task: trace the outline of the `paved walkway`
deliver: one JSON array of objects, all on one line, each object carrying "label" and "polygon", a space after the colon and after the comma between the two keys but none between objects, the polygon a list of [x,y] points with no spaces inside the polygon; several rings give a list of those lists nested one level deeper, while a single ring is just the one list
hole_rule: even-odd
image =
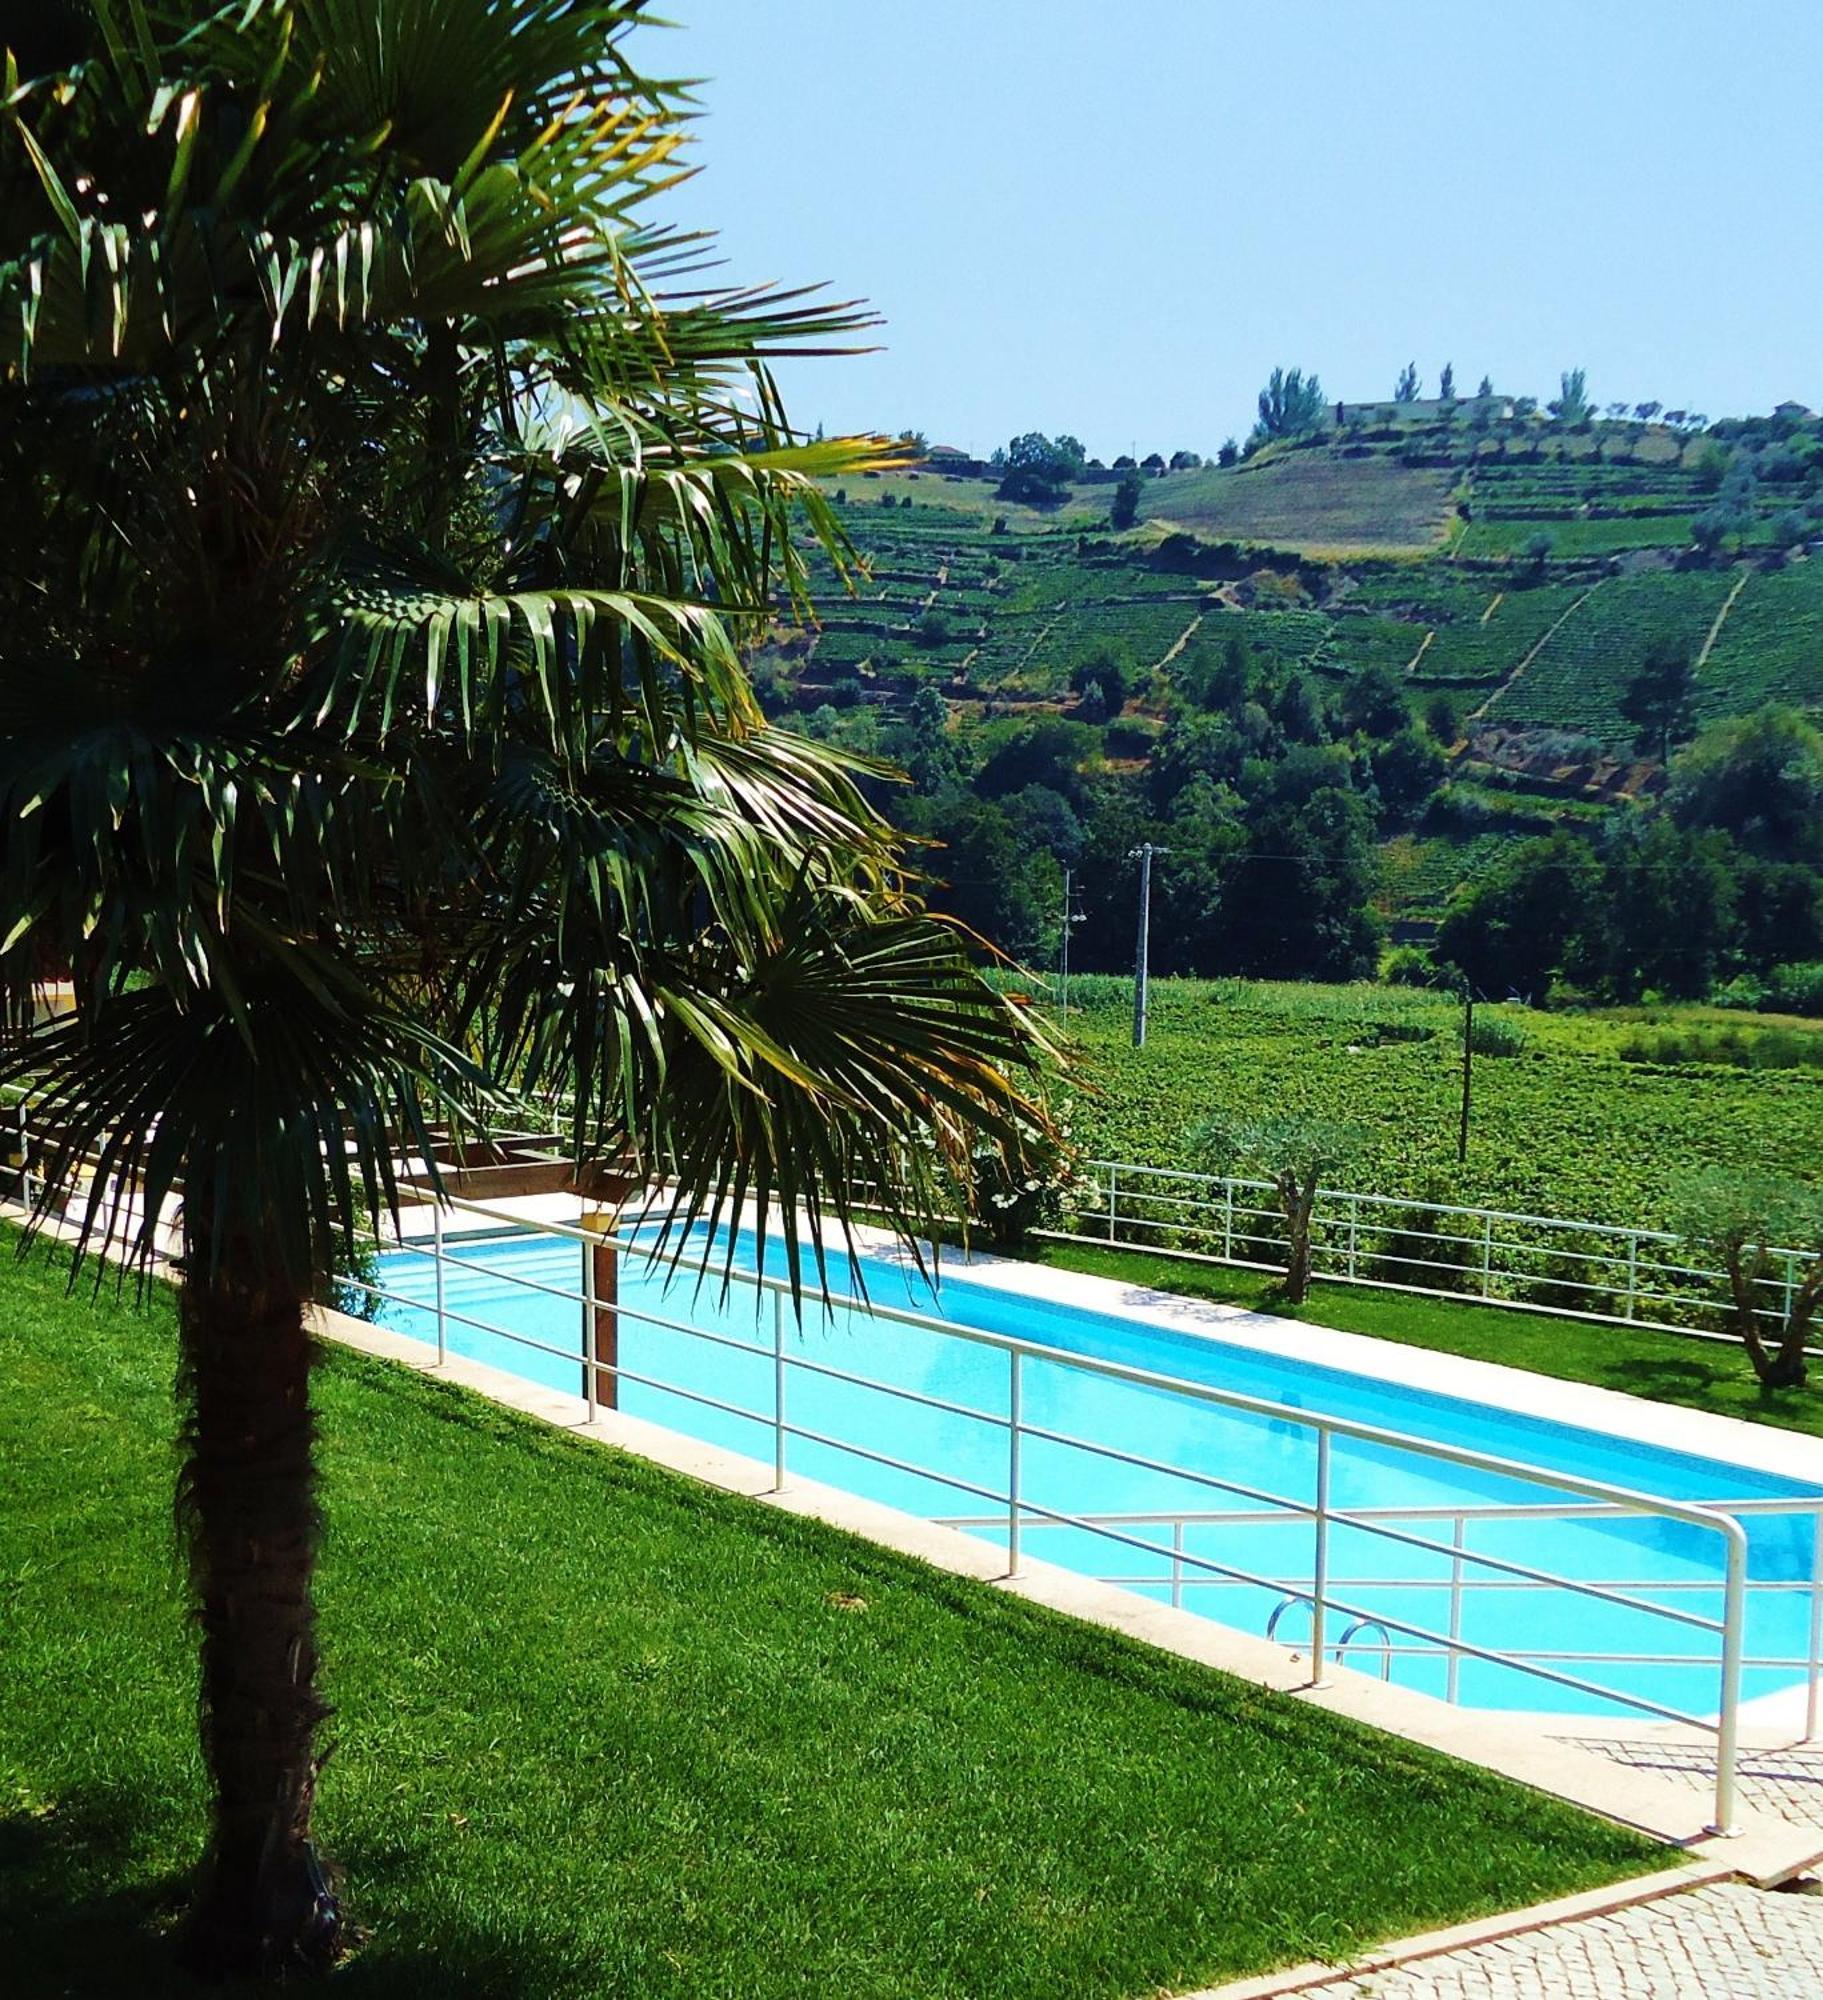
[{"label": "paved walkway", "polygon": [[[1823,1845],[1823,1743],[1768,1750],[1743,1749],[1736,1769],[1741,1804],[1757,1812],[1778,1816],[1795,1824],[1819,1827],[1819,1842]],[[1564,1738],[1615,1761],[1706,1793],[1713,1789],[1715,1770],[1714,1743],[1581,1738]]]},{"label": "paved walkway", "polygon": [[[1794,1891],[1764,1891],[1739,1883],[1720,1883],[1621,1910],[1418,1961],[1407,1966],[1302,1988],[1296,2000],[1551,2000],[1823,2000],[1823,1895]],[[1739,1790],[1744,1806],[1823,1829],[1823,1745],[1742,1752]],[[1576,1738],[1582,1747],[1707,1792],[1714,1782],[1713,1745],[1665,1740]]]},{"label": "paved walkway", "polygon": [[1304,1989],[1297,2000],[1505,2000],[1818,2000],[1823,1994],[1823,1897],[1723,1883],[1613,1913],[1417,1962],[1407,1967]]}]

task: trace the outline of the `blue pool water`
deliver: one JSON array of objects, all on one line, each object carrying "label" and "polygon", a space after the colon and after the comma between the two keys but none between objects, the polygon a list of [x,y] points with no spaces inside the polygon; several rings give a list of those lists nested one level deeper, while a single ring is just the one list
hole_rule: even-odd
[{"label": "blue pool water", "polygon": [[[1186,1607],[1256,1634],[1278,1613],[1277,1637],[1296,1648],[1309,1632],[1309,1610],[1286,1600],[1311,1585],[1312,1527],[1256,1499],[1199,1484],[1198,1473],[1307,1505],[1315,1492],[1316,1436],[1291,1419],[1230,1410],[1028,1356],[1021,1365],[1021,1497],[1029,1508],[1073,1515],[1240,1513],[1244,1519],[1183,1526],[1183,1553],[1274,1580],[1269,1588],[1179,1566]],[[830,1287],[970,1327],[1667,1498],[1718,1502],[1806,1498],[1810,1490],[1765,1474],[1226,1344],[1209,1336],[1013,1295],[943,1271],[934,1288],[892,1261],[831,1259]],[[1008,1470],[1009,1363],[1005,1352],[941,1333],[809,1304],[802,1330],[787,1320],[789,1425],[792,1471],[927,1517],[1000,1516],[973,1531],[1003,1542]],[[622,1380],[623,1411],[770,1462],[774,1379],[772,1304],[757,1314],[754,1291],[627,1259],[619,1279],[622,1304],[719,1335],[733,1347],[623,1317],[620,1366],[665,1386]],[[1468,1560],[1459,1639],[1673,1709],[1710,1716],[1717,1706],[1717,1635],[1639,1609],[1532,1586]],[[581,1303],[583,1256],[574,1240],[522,1234],[449,1239],[444,1289],[448,1349],[574,1395],[581,1391]],[[1693,1524],[1613,1517],[1469,1521],[1466,1550],[1621,1590],[1647,1604],[1721,1617],[1722,1538]],[[1810,1516],[1750,1515],[1748,1660],[1743,1687],[1749,1700],[1801,1681],[1810,1612]],[[1360,1616],[1447,1630],[1451,1556],[1362,1528],[1334,1527],[1330,1552],[1332,1646]],[[1532,1505],[1577,1497],[1501,1473],[1448,1465],[1401,1447],[1336,1438],[1330,1504],[1339,1509]],[[1026,1552],[1169,1600],[1174,1527],[1167,1521],[1121,1527],[1144,1547],[1026,1516]],[[1582,1714],[1639,1712],[1504,1664],[1460,1657],[1458,1697],[1470,1706]],[[405,1250],[383,1258],[381,1324],[434,1341],[435,1266],[429,1256]],[[1445,1649],[1395,1631],[1392,1678],[1438,1695],[1448,1684]],[[1381,1631],[1364,1626],[1346,1657],[1359,1670],[1382,1671]],[[1454,1529],[1448,1518],[1384,1524],[1447,1545]],[[754,1243],[737,1239],[736,1267],[753,1269]],[[960,1408],[938,1409],[890,1393],[896,1388]],[[1113,1447],[1141,1466],[1092,1453],[1086,1443]],[[1644,1661],[1596,1661],[1577,1654],[1642,1654]],[[686,1391],[757,1415],[713,1408]],[[857,1384],[819,1370],[866,1375]]]}]

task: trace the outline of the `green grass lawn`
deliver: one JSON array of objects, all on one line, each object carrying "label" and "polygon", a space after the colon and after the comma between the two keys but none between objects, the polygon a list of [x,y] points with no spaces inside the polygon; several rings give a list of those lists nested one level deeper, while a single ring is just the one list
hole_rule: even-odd
[{"label": "green grass lawn", "polygon": [[1510,1366],[1823,1437],[1823,1395],[1816,1388],[1763,1390],[1739,1348],[1675,1335],[1317,1281],[1302,1306],[1286,1306],[1277,1295],[1277,1278],[1269,1274],[1135,1252],[1102,1249],[1087,1243],[1047,1243],[1022,1253],[1033,1260],[1431,1349]]},{"label": "green grass lawn", "polygon": [[[1649,1844],[1522,1789],[771,1510],[712,1492],[380,1363],[336,1353],[319,1375],[330,1530],[320,1593],[334,1755],[322,1776],[320,1826],[368,1939],[336,1984],[353,1996],[564,1996],[973,1996],[1152,1995],[1611,1880],[1653,1864]],[[61,1272],[36,1259],[0,1277],[0,1910],[9,1992],[93,1997],[179,1993],[164,1950],[205,1825],[191,1665],[171,1522],[171,1308],[66,1293]]]}]

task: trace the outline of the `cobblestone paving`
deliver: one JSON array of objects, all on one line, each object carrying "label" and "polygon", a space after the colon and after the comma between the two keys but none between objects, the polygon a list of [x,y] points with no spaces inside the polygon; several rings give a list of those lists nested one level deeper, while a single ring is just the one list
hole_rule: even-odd
[{"label": "cobblestone paving", "polygon": [[[1615,1912],[1424,1960],[1403,1968],[1339,1980],[1304,1990],[1298,2000],[1552,2000],[1823,2000],[1823,1895],[1758,1890],[1742,1883],[1723,1883]],[[1742,1752],[1739,1790],[1744,1806],[1800,1824],[1823,1825],[1823,1746]],[[1665,1741],[1575,1739],[1589,1750],[1706,1792],[1714,1781],[1713,1746]]]},{"label": "cobblestone paving", "polygon": [[1823,1994],[1823,1897],[1761,1890],[1721,1883],[1625,1910],[1426,1960],[1407,1967],[1307,1988],[1298,2000],[1513,2000],[1818,2000]]},{"label": "cobblestone paving", "polygon": [[[1739,1796],[1745,1807],[1799,1824],[1823,1826],[1823,1746],[1796,1746],[1774,1750],[1742,1750],[1738,1767]],[[1715,1769],[1713,1745],[1630,1740],[1574,1739],[1580,1747],[1705,1792],[1713,1786]]]}]

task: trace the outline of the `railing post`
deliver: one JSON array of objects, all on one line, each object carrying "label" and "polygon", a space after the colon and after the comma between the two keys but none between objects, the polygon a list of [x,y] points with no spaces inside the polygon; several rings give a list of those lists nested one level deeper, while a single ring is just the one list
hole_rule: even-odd
[{"label": "railing post", "polygon": [[1311,1642],[1311,1688],[1321,1688],[1327,1685],[1324,1672],[1326,1647],[1326,1604],[1329,1568],[1329,1525],[1331,1434],[1326,1426],[1317,1431]]},{"label": "railing post", "polygon": [[594,1245],[585,1241],[582,1246],[583,1289],[584,1293],[581,1338],[583,1383],[587,1423],[593,1425],[598,1421],[599,1399],[597,1340],[598,1299],[596,1290]]},{"label": "railing post", "polygon": [[1810,1616],[1807,1656],[1807,1693],[1804,1741],[1815,1741],[1818,1732],[1820,1697],[1823,1693],[1823,1509],[1818,1509],[1813,1516],[1813,1538]]},{"label": "railing post", "polygon": [[447,1357],[445,1302],[445,1255],[442,1206],[440,1200],[433,1208],[433,1249],[436,1349],[437,1366],[444,1366]]},{"label": "railing post", "polygon": [[1183,1557],[1185,1545],[1185,1521],[1180,1515],[1173,1523],[1173,1543],[1171,1601],[1173,1608],[1181,1609],[1183,1604]]},{"label": "railing post", "polygon": [[1357,1274],[1357,1240],[1360,1206],[1359,1196],[1351,1193],[1348,1197],[1350,1203],[1346,1255],[1346,1273],[1352,1280]]},{"label": "railing post", "polygon": [[1110,1243],[1116,1242],[1117,1222],[1117,1203],[1118,1169],[1111,1161],[1109,1165],[1108,1188],[1107,1238]]},{"label": "railing post", "polygon": [[1637,1229],[1629,1233],[1628,1246],[1626,1292],[1624,1302],[1624,1317],[1630,1321],[1637,1316],[1637,1287],[1639,1236]]},{"label": "railing post", "polygon": [[1744,1625],[1746,1566],[1746,1536],[1738,1521],[1725,1516],[1722,1520],[1726,1541],[1723,1647],[1719,1694],[1714,1819],[1707,1831],[1721,1837],[1735,1834],[1736,1773]]},{"label": "railing post", "polygon": [[30,1133],[25,1103],[22,1099],[17,1107],[18,1145],[19,1149],[19,1195],[21,1203],[29,1212],[34,1206],[32,1191]]},{"label": "railing post", "polygon": [[1231,1177],[1224,1177],[1224,1223],[1223,1256],[1225,1261],[1233,1262],[1234,1204],[1234,1185]]},{"label": "railing post", "polygon": [[1462,1552],[1465,1545],[1466,1517],[1459,1512],[1454,1518],[1448,1631],[1451,1644],[1448,1655],[1446,1674],[1446,1701],[1455,1705],[1459,1699],[1461,1656],[1458,1646],[1462,1633],[1464,1568]]},{"label": "railing post", "polygon": [[1022,1388],[1021,1355],[1015,1347],[1009,1353],[1008,1578],[1019,1577],[1021,1566],[1020,1506],[1021,1501]]},{"label": "railing post", "polygon": [[773,1295],[774,1347],[774,1491],[783,1491],[787,1478],[787,1367],[785,1337],[785,1300],[783,1292],[775,1291]]},{"label": "railing post", "polygon": [[1484,1212],[1482,1272],[1482,1295],[1484,1299],[1491,1297],[1491,1278],[1493,1235],[1493,1216],[1491,1212]]}]

